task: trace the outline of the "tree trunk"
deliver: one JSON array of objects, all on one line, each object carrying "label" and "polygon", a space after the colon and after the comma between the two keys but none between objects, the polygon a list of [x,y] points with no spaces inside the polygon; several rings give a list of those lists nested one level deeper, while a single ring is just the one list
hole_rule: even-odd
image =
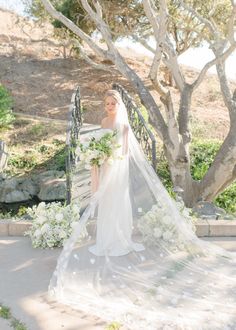
[{"label": "tree trunk", "polygon": [[[210,168],[202,180],[200,184],[199,196],[204,200],[211,201],[228,186],[236,179],[236,112],[236,100],[234,99],[234,95],[230,90],[225,72],[224,62],[218,62],[216,66],[223,98],[226,106],[228,108],[230,120],[230,129],[228,134],[215,158]],[[220,48],[214,50],[216,58],[221,54],[222,49]]]},{"label": "tree trunk", "polygon": [[236,128],[236,120],[231,126],[230,130],[226,138],[213,162],[210,168],[202,180],[201,180],[199,192],[199,197],[203,200],[211,201],[220,193],[231,183],[236,179],[236,134],[235,136]]}]

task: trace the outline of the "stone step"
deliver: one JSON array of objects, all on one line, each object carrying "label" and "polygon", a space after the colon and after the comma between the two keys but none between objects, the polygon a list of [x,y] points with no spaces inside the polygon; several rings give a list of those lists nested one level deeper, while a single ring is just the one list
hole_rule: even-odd
[{"label": "stone step", "polygon": [[[196,225],[197,230],[196,233],[198,237],[236,237],[236,220],[203,220],[199,219]],[[15,221],[8,219],[4,220],[0,220],[0,236],[24,236],[25,231],[29,229],[31,225],[30,221]]]},{"label": "stone step", "polygon": [[197,225],[197,232],[196,232],[198,237],[220,237],[218,236],[227,237],[235,237],[236,235],[236,220],[215,220],[205,219],[203,220],[198,220]]}]

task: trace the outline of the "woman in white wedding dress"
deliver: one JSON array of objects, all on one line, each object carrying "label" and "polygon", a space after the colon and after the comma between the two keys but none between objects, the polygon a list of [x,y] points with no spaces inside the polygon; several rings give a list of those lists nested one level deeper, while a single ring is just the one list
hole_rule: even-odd
[{"label": "woman in white wedding dress", "polygon": [[120,97],[118,93],[114,91],[108,91],[105,96],[105,110],[108,116],[101,122],[101,127],[105,129],[110,129],[117,132],[117,143],[121,146],[118,151],[120,157],[112,161],[112,166],[107,162],[101,166],[100,174],[98,168],[93,168],[91,177],[92,181],[92,194],[98,189],[99,183],[109,176],[109,183],[99,198],[98,207],[96,244],[90,247],[89,251],[98,256],[102,256],[106,255],[113,256],[121,256],[126,254],[133,250],[138,251],[145,250],[143,245],[132,241],[132,237],[133,217],[129,191],[129,187],[126,182],[129,182],[129,162],[128,137],[129,131],[128,120],[125,115],[119,107],[119,103]]},{"label": "woman in white wedding dress", "polygon": [[[170,197],[142,152],[129,124],[126,109],[118,92],[110,90],[105,96],[105,105],[107,116],[102,123],[102,128],[117,130],[117,142],[122,146],[118,149],[121,157],[111,164],[107,162],[99,169],[93,167],[92,178],[92,196],[89,204],[65,245],[58,261],[57,267],[52,277],[49,288],[50,294],[59,301],[109,321],[118,321],[129,329],[168,329],[209,330],[236,329],[236,255],[200,239],[195,234],[193,224],[180,213],[175,203]],[[97,208],[97,218],[93,216]]]}]

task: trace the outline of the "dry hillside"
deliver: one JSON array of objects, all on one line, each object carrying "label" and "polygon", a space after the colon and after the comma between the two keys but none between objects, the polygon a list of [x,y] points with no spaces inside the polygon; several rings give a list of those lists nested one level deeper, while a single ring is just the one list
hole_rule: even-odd
[{"label": "dry hillside", "polygon": [[[92,68],[84,60],[73,58],[63,58],[63,48],[68,55],[69,50],[52,37],[52,29],[47,26],[38,26],[28,20],[24,19],[9,11],[0,10],[0,80],[12,93],[14,100],[14,112],[60,119],[66,119],[71,96],[76,86],[80,85],[85,110],[86,121],[98,123],[103,115],[101,100],[105,90],[111,86],[112,82],[119,81],[134,95],[134,91],[129,84],[118,72],[113,74]],[[229,123],[228,113],[221,96],[217,79],[214,75],[208,75],[203,83],[194,94],[192,106],[194,132],[201,135],[208,128],[207,137],[223,138],[227,134]],[[123,49],[126,60],[137,72],[148,86],[150,83],[147,76],[149,58],[132,54],[128,51]],[[184,70],[189,81],[193,79],[198,72],[193,69],[184,67]],[[178,93],[173,87],[174,103],[178,104]],[[159,96],[153,91],[154,96],[159,103]]]}]

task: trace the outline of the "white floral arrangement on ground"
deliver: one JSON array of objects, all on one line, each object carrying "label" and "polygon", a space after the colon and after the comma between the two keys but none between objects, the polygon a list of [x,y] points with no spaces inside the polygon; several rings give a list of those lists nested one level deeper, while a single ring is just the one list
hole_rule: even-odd
[{"label": "white floral arrangement on ground", "polygon": [[117,132],[109,129],[100,129],[100,130],[87,134],[80,136],[80,140],[76,152],[77,155],[84,164],[86,169],[91,169],[96,164],[99,168],[107,160],[109,164],[113,164],[114,159],[122,158],[117,155],[116,150],[122,146],[117,143]]},{"label": "white floral arrangement on ground", "polygon": [[30,236],[32,242],[33,248],[50,248],[59,247],[63,246],[66,239],[70,236],[75,225],[77,224],[80,217],[80,208],[77,204],[72,204],[64,206],[59,202],[53,202],[47,204],[42,202],[36,206],[27,209],[27,213],[32,219],[32,227],[24,234]]},{"label": "white floral arrangement on ground", "polygon": [[[143,237],[143,241],[148,245],[159,245],[161,240],[169,243],[169,247],[172,244],[174,249],[178,249],[182,250],[185,246],[185,241],[177,227],[171,219],[171,217],[164,208],[157,204],[155,204],[148,212],[141,216],[138,222],[138,228],[141,233]],[[194,226],[195,219],[190,216],[191,210],[186,208],[182,203],[177,203],[177,206],[182,216],[186,223],[190,226],[192,231],[196,231],[195,224]],[[142,211],[141,209],[137,210],[141,213]]]}]

